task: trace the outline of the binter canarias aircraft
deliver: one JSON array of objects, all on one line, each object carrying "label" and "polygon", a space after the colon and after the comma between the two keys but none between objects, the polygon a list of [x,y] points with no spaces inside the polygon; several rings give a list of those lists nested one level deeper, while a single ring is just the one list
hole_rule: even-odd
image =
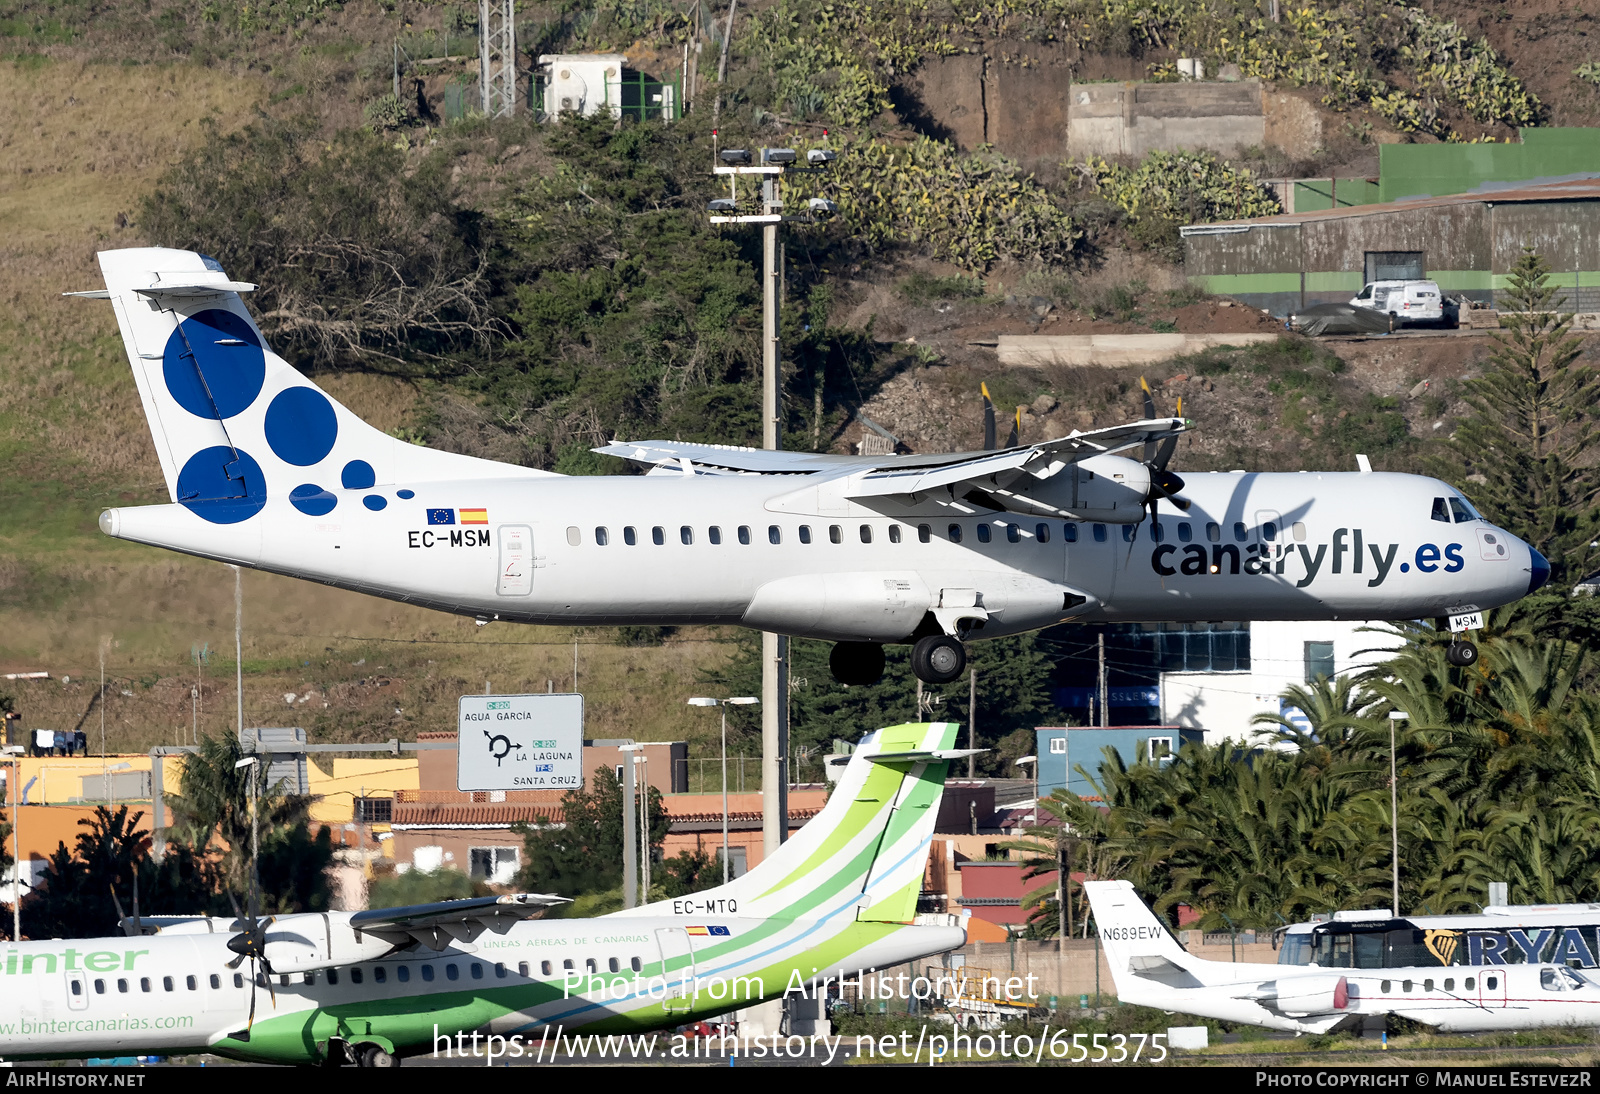
[{"label": "binter canarias aircraft", "polygon": [[[270,351],[240,297],[255,286],[231,281],[215,260],[188,251],[134,248],[100,253],[106,290],[77,294],[112,301],[173,503],[105,510],[99,524],[108,535],[492,621],[571,625],[730,624],[837,642],[830,663],[843,683],[868,683],[882,674],[885,643],[912,643],[915,674],[933,684],[955,680],[965,669],[964,641],[1016,634],[1061,622],[1460,617],[1452,628],[1465,629],[1477,612],[1518,599],[1547,580],[1550,567],[1535,549],[1486,521],[1446,482],[1407,474],[1361,473],[1174,473],[1165,469],[1186,420],[1157,417],[1147,395],[1145,421],[995,451],[905,456],[843,456],[656,441],[614,443],[596,450],[646,466],[644,476],[570,477],[408,445],[367,425]],[[1451,659],[1469,664],[1477,651],[1459,640]]]},{"label": "binter canarias aircraft", "polygon": [[123,920],[127,936],[0,945],[0,973],[11,988],[0,997],[0,1056],[8,1060],[208,1052],[251,1062],[389,1065],[474,1031],[497,1037],[500,1057],[533,1056],[545,1036],[572,1032],[633,1033],[684,1024],[790,993],[825,991],[827,984],[960,947],[966,936],[959,926],[915,926],[915,909],[949,762],[972,753],[954,749],[956,723],[918,723],[882,729],[862,739],[823,811],[771,856],[731,884],[595,919],[541,920],[529,918],[562,898],[526,894],[352,913],[295,914],[266,919],[155,917]]},{"label": "binter canarias aircraft", "polygon": [[[1359,968],[1211,961],[1190,956],[1142,902],[1127,881],[1089,881],[1084,883],[1120,1002],[1301,1033],[1361,1028],[1367,1018],[1394,1014],[1450,1032],[1520,1030],[1564,1026],[1588,1028],[1600,1020],[1600,980],[1592,968],[1571,968],[1590,958],[1587,940],[1576,941],[1583,955],[1567,964],[1561,943],[1551,944],[1556,928],[1514,930],[1530,952],[1528,963],[1505,963],[1519,959],[1512,946],[1486,963],[1452,964],[1462,936],[1473,932],[1448,929],[1415,931],[1425,946],[1412,947],[1410,929],[1401,955],[1415,957],[1419,948],[1427,954],[1426,964],[1381,960],[1382,943],[1373,948],[1377,959]],[[1528,918],[1562,922],[1559,914]]]}]

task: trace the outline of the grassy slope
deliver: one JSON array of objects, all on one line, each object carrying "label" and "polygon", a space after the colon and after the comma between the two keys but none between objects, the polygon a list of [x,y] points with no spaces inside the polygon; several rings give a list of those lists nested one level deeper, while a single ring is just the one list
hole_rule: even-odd
[{"label": "grassy slope", "polygon": [[[233,125],[267,100],[270,88],[255,77],[186,65],[135,66],[0,62],[0,95],[27,123],[0,132],[0,478],[0,664],[7,670],[46,669],[58,680],[8,685],[31,727],[72,728],[90,710],[103,646],[111,685],[105,711],[110,750],[141,750],[188,735],[191,719],[192,647],[209,644],[201,730],[229,728],[234,718],[232,576],[226,567],[104,538],[94,524],[103,506],[166,501],[166,492],[110,311],[103,303],[61,300],[58,291],[99,287],[94,251],[142,242],[114,224],[180,151],[203,137],[203,118]],[[246,573],[245,707],[248,724],[304,724],[321,740],[383,739],[453,726],[456,696],[491,682],[496,691],[566,689],[572,683],[572,634],[566,630],[495,627],[268,575]],[[594,735],[679,739],[705,728],[682,706],[702,666],[721,661],[727,648],[702,634],[657,649],[624,649],[580,635],[579,672]],[[399,426],[416,400],[416,392],[393,380],[352,374],[324,380],[336,396],[383,429]],[[84,727],[97,735],[100,713],[94,709]]]}]

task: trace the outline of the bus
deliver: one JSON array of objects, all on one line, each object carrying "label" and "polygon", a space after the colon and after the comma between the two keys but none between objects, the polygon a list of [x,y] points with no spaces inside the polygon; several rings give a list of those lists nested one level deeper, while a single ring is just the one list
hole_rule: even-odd
[{"label": "bus", "polygon": [[1599,967],[1600,904],[1489,905],[1478,915],[1421,916],[1393,917],[1388,910],[1340,911],[1325,920],[1292,925],[1284,931],[1278,964],[1348,969],[1414,968],[1527,964],[1544,964],[1586,969]]}]

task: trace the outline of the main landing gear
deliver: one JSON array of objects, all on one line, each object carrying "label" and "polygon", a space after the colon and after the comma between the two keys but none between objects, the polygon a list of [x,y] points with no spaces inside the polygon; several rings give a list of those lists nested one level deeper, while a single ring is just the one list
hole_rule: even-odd
[{"label": "main landing gear", "polygon": [[[944,635],[931,635],[920,638],[914,643],[911,656],[911,667],[917,677],[927,684],[946,684],[958,679],[965,672],[967,660],[963,645],[957,639]],[[866,686],[876,683],[883,676],[886,660],[882,644],[866,642],[838,642],[830,653],[829,666],[835,681],[850,686]]]},{"label": "main landing gear", "polygon": [[965,670],[967,660],[963,644],[956,639],[947,635],[931,635],[918,639],[914,644],[911,657],[911,663],[914,674],[925,683],[934,684],[949,683],[959,678]]}]

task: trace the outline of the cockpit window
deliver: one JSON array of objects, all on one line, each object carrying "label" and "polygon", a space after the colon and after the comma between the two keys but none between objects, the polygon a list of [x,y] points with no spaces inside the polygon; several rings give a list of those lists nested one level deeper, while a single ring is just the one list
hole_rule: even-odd
[{"label": "cockpit window", "polygon": [[1445,497],[1435,497],[1433,501],[1431,516],[1433,520],[1449,524],[1452,518]]},{"label": "cockpit window", "polygon": [[1570,991],[1583,987],[1584,983],[1578,976],[1569,969],[1562,967],[1549,967],[1541,970],[1541,986],[1547,991]]},{"label": "cockpit window", "polygon": [[1455,523],[1464,523],[1482,518],[1464,499],[1457,497],[1449,497],[1449,504]]}]

